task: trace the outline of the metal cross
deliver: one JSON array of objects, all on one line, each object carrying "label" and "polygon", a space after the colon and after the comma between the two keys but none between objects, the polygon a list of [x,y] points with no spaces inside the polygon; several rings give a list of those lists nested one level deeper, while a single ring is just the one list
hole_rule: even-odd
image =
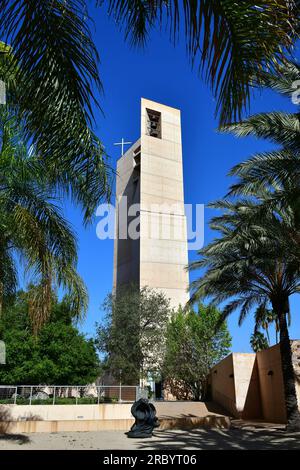
[{"label": "metal cross", "polygon": [[123,156],[124,152],[124,146],[127,145],[131,144],[132,142],[127,141],[126,143],[124,140],[124,138],[122,138],[121,142],[117,143],[114,143],[114,145],[121,145],[121,156]]}]

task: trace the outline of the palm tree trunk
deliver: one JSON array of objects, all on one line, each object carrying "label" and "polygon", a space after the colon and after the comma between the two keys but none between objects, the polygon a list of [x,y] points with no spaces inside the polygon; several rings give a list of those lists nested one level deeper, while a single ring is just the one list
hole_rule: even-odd
[{"label": "palm tree trunk", "polygon": [[276,344],[278,344],[278,337],[279,325],[276,319],[275,324],[275,328],[276,340]]},{"label": "palm tree trunk", "polygon": [[285,313],[279,314],[280,342],[280,346],[282,370],[284,386],[285,400],[287,419],[287,424],[286,431],[300,431],[300,415],[298,407],[295,383],[295,375],[292,360],[292,353],[291,346]]},{"label": "palm tree trunk", "polygon": [[0,280],[0,317],[2,316],[3,300],[3,284]]},{"label": "palm tree trunk", "polygon": [[270,342],[269,329],[267,325],[266,328],[266,332],[268,344],[270,347]]}]

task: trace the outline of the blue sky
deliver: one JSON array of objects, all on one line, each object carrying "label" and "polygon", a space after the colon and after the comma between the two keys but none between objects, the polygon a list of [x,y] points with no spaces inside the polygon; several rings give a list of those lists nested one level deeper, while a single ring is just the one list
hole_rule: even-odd
[{"label": "blue sky", "polygon": [[[232,166],[257,152],[272,148],[271,144],[252,138],[238,139],[230,135],[223,135],[216,132],[217,122],[214,118],[215,102],[210,90],[191,68],[186,57],[184,41],[175,47],[169,42],[167,34],[156,31],[151,33],[145,50],[133,49],[124,41],[124,37],[112,20],[106,17],[103,8],[92,12],[95,22],[94,38],[101,58],[100,70],[105,92],[99,97],[104,115],[95,109],[96,123],[96,132],[104,144],[114,166],[119,155],[119,149],[112,144],[123,137],[127,140],[134,141],[139,137],[140,121],[140,98],[144,97],[181,109],[182,115],[183,158],[185,199],[186,203],[208,203],[225,195],[232,180],[226,175]],[[87,229],[83,228],[81,215],[78,210],[67,204],[66,209],[68,217],[77,232],[79,243],[79,271],[87,285],[90,297],[89,311],[80,328],[89,335],[94,335],[95,321],[100,321],[102,317],[101,305],[106,295],[112,288],[113,240],[100,241],[96,236],[96,222]],[[295,106],[285,99],[269,91],[255,94],[252,100],[251,113],[275,110],[295,111]],[[233,314],[229,320],[229,326],[233,339],[233,351],[250,352],[249,338],[253,328],[253,322],[250,316],[240,328],[237,324],[237,314]],[[291,337],[300,338],[299,298],[292,298],[292,316]],[[213,210],[205,209],[205,242],[210,241],[214,236],[207,225]],[[195,252],[189,251],[189,259],[193,260],[197,256]]]}]

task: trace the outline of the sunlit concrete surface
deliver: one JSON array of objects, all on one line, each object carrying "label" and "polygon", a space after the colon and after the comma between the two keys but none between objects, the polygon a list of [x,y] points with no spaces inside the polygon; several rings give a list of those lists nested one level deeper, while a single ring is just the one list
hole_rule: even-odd
[{"label": "sunlit concrete surface", "polygon": [[[127,431],[134,422],[131,412],[132,402],[125,404],[76,405],[0,405],[0,433],[50,433],[75,431],[80,432],[119,431]],[[160,422],[160,429],[184,429],[204,426],[226,428],[230,427],[230,419],[220,406],[210,402],[173,402],[156,402],[157,415]]]}]

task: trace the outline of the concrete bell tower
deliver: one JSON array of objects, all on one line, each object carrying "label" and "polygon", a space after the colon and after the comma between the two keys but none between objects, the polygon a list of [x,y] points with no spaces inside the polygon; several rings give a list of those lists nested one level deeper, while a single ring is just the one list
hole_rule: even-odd
[{"label": "concrete bell tower", "polygon": [[186,218],[184,210],[181,128],[180,110],[142,98],[141,103],[141,134],[139,139],[122,155],[117,164],[116,199],[116,234],[114,250],[114,289],[123,284],[135,282],[141,287],[146,286],[165,292],[173,307],[184,306],[189,298],[187,291],[189,283],[188,274],[185,269],[188,263]]}]

